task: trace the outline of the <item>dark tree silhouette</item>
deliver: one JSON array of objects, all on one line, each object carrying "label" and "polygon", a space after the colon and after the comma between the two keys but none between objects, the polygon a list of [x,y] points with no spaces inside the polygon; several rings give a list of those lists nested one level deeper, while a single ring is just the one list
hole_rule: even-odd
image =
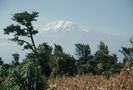
[{"label": "dark tree silhouette", "polygon": [[0,65],[3,65],[3,61],[1,57],[0,58]]},{"label": "dark tree silhouette", "polygon": [[48,78],[51,72],[50,63],[52,52],[52,47],[47,44],[48,43],[42,43],[44,44],[39,44],[38,48],[37,48],[40,59],[40,65],[42,68],[42,73],[46,75]]},{"label": "dark tree silhouette", "polygon": [[[23,49],[30,49],[35,53],[36,57],[38,53],[36,47],[33,37],[33,35],[37,34],[38,32],[39,31],[35,30],[33,25],[32,24],[33,21],[36,21],[36,17],[38,17],[38,12],[36,12],[28,13],[26,10],[25,12],[19,13],[14,14],[12,20],[16,22],[18,24],[14,25],[16,24],[12,24],[8,26],[4,29],[4,34],[8,35],[11,34],[13,35],[13,38],[9,39],[10,40],[16,42],[17,42],[18,45],[23,46]],[[30,38],[31,42],[30,42],[25,39],[23,39],[24,37],[29,38]]]},{"label": "dark tree silhouette", "polygon": [[13,53],[15,54],[12,54],[14,60],[12,62],[13,66],[15,66],[19,65],[19,54],[17,53]]},{"label": "dark tree silhouette", "polygon": [[118,50],[126,57],[124,57],[123,62],[124,66],[129,67],[133,66],[133,36],[130,40],[130,42],[131,46],[129,47],[121,47],[122,50]]},{"label": "dark tree silhouette", "polygon": [[91,67],[92,63],[91,65],[92,58],[93,56],[91,54],[91,50],[89,45],[88,44],[84,44],[78,43],[79,44],[75,44],[75,48],[76,46],[75,50],[76,48],[75,55],[77,55],[78,59],[76,62],[77,68],[78,73],[81,74],[90,73],[92,69],[91,70],[92,65]]},{"label": "dark tree silhouette", "polygon": [[[38,32],[38,31],[34,29],[33,22],[36,21],[36,17],[38,17],[38,12],[36,12],[28,13],[26,10],[25,12],[19,13],[14,14],[12,20],[16,22],[16,24],[12,24],[8,26],[4,29],[4,34],[9,35],[13,35],[13,38],[9,39],[10,40],[17,43],[18,45],[23,46],[23,49],[28,49],[32,50],[34,58],[35,59],[29,58],[28,59],[27,63],[26,61],[16,67],[13,68],[13,74],[10,78],[14,79],[13,80],[11,83],[11,87],[14,87],[13,81],[17,84],[20,89],[25,90],[43,90],[43,89],[46,84],[44,84],[42,76],[42,73],[40,72],[42,68],[40,66],[40,62],[41,60],[38,53],[34,40],[33,36],[37,34]],[[14,60],[14,64],[17,65],[18,63],[19,56],[15,54],[13,54]],[[44,81],[46,82],[48,81],[46,80]]]}]

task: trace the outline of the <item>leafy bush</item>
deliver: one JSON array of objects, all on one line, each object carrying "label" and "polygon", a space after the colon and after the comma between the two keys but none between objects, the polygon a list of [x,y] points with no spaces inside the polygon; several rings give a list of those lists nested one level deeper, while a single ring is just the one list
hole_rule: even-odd
[{"label": "leafy bush", "polygon": [[60,45],[56,45],[55,43],[54,53],[51,57],[51,64],[52,72],[50,77],[53,77],[57,75],[62,75],[60,76],[65,75],[74,75],[76,72],[76,64],[75,66],[76,61],[75,58],[68,54],[65,54],[63,51],[62,47]]},{"label": "leafy bush", "polygon": [[27,61],[19,65],[15,68],[10,68],[9,71],[9,75],[6,79],[4,83],[5,83],[6,87],[10,87],[11,89],[12,90],[37,90],[35,89],[40,90],[44,90],[44,88],[47,88],[47,80],[41,75],[40,66],[37,66],[39,65],[32,63],[34,62]]}]

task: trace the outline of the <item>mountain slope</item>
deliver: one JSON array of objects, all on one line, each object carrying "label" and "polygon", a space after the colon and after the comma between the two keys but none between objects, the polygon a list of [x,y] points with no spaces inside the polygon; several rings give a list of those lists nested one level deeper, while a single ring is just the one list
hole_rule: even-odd
[{"label": "mountain slope", "polygon": [[62,32],[66,31],[68,32],[69,31],[78,31],[89,32],[89,30],[87,30],[84,26],[84,28],[71,22],[72,21],[59,20],[60,21],[55,21],[51,23],[49,23],[41,27],[40,28],[40,32],[48,32],[53,31],[51,32],[64,31]]},{"label": "mountain slope", "polygon": [[129,42],[128,43],[129,39],[129,38],[124,37],[120,36],[110,35],[99,32],[93,31],[83,27],[75,24],[69,21],[56,21],[45,25],[41,28],[40,29],[41,32],[36,36],[36,41],[38,41],[38,43],[47,42],[52,45],[54,44],[52,43],[56,43],[62,45],[65,51],[74,55],[74,51],[75,49],[74,44],[78,43],[82,43],[89,44],[92,50],[92,53],[97,50],[97,46],[101,40],[105,42],[109,47],[109,49],[111,52],[112,53],[117,53],[119,57],[121,57],[119,52],[117,51],[120,50],[122,46],[127,46]]},{"label": "mountain slope", "polygon": [[[118,54],[118,58],[119,56],[121,61],[121,59],[122,55],[117,51],[121,49],[121,46],[127,46],[129,42],[129,38],[121,37],[123,36],[118,36],[110,35],[99,32],[94,31],[81,26],[74,23],[70,21],[60,20],[59,21],[55,21],[51,23],[43,25],[44,26],[39,27],[39,32],[36,36],[35,34],[35,41],[37,44],[37,45],[44,42],[49,42],[47,43],[53,46],[54,43],[62,45],[63,48],[66,53],[70,53],[70,54],[74,55],[75,49],[75,48],[74,44],[79,43],[89,44],[91,48],[93,54],[97,49],[97,47],[100,41],[101,40],[105,42],[109,47],[110,52]],[[21,59],[25,57],[26,52],[29,52],[27,51],[21,51],[22,49],[23,48],[19,46],[15,44],[17,43],[10,42],[4,39],[0,39],[0,55],[6,63],[7,62],[11,62],[12,58],[11,59],[12,54],[17,52],[21,55],[20,56]]]}]

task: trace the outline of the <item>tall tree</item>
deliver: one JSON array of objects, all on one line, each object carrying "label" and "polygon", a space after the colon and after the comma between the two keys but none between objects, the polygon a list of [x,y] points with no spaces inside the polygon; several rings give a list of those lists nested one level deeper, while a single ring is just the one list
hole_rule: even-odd
[{"label": "tall tree", "polygon": [[77,55],[79,61],[84,62],[82,63],[86,63],[90,61],[93,56],[91,54],[91,50],[89,45],[88,44],[84,44],[78,43],[79,44],[75,44],[76,49],[75,54],[76,55]]},{"label": "tall tree", "polygon": [[76,52],[75,53],[78,57],[79,58],[83,57],[87,57],[91,55],[91,51],[89,45],[88,44],[84,45],[86,44],[77,43],[79,44],[75,44],[76,48]]},{"label": "tall tree", "polygon": [[58,54],[63,53],[63,49],[61,45],[55,44],[54,45],[54,49],[53,53],[56,54]]},{"label": "tall tree", "polygon": [[130,42],[131,46],[129,47],[122,47],[122,50],[118,50],[126,57],[124,57],[123,62],[125,64],[129,64],[125,66],[129,66],[133,65],[133,36],[130,40]]},{"label": "tall tree", "polygon": [[78,59],[76,63],[77,67],[77,70],[79,74],[89,73],[91,70],[91,61],[93,56],[91,54],[91,50],[88,44],[84,44],[78,43],[79,44],[75,44],[76,49],[75,54],[76,56],[77,54]]},{"label": "tall tree", "polygon": [[70,55],[65,53],[64,51],[63,53],[63,49],[60,45],[56,45],[55,43],[55,45],[52,57],[50,58],[52,58],[51,62],[52,72],[50,76],[51,77],[53,77],[57,75],[74,75],[76,72],[76,68],[75,63],[76,61],[74,57]]},{"label": "tall tree", "polygon": [[100,44],[98,46],[98,52],[97,50],[98,53],[109,54],[108,46],[106,45],[105,44],[103,41],[100,41]]},{"label": "tall tree", "polygon": [[133,48],[133,35],[130,40],[130,42]]},{"label": "tall tree", "polygon": [[93,61],[95,62],[96,73],[99,74],[105,73],[108,77],[109,75],[110,70],[111,72],[112,65],[116,64],[115,65],[117,64],[117,56],[115,54],[111,55],[109,53],[108,46],[103,42],[101,40],[99,46],[98,44],[98,49],[94,55]]},{"label": "tall tree", "polygon": [[51,68],[50,67],[51,61],[50,63],[52,52],[52,47],[47,44],[48,43],[42,43],[44,44],[39,44],[38,48],[37,49],[40,59],[40,64],[42,68],[42,73],[44,73],[48,78],[51,72]]},{"label": "tall tree", "polygon": [[[23,49],[30,49],[35,53],[36,57],[38,53],[36,47],[33,37],[33,35],[34,35],[38,33],[38,31],[34,29],[34,27],[32,23],[34,22],[32,21],[37,21],[36,17],[38,17],[38,12],[36,12],[28,13],[26,10],[25,12],[19,13],[14,14],[12,20],[16,22],[18,24],[14,25],[16,24],[12,24],[8,26],[4,29],[4,34],[8,35],[11,34],[13,35],[13,38],[9,39],[12,41],[17,42],[18,45],[23,46]],[[28,38],[32,41],[30,43],[28,40],[24,39],[24,37]]]},{"label": "tall tree", "polygon": [[[40,90],[47,89],[42,87],[46,85],[46,84],[43,83],[44,79],[42,77],[42,73],[40,72],[42,68],[41,68],[39,64],[40,64],[40,60],[41,60],[38,53],[34,40],[33,36],[37,34],[38,32],[38,31],[34,29],[33,22],[38,20],[36,19],[38,16],[38,12],[36,12],[28,13],[26,10],[25,12],[19,13],[14,14],[12,20],[16,22],[16,24],[12,24],[8,26],[4,29],[4,34],[9,35],[9,34],[13,35],[13,38],[9,39],[10,40],[16,42],[18,45],[23,46],[23,49],[29,49],[33,51],[33,53],[32,53],[28,56],[27,60],[24,61],[23,64],[17,65],[19,66],[12,68],[14,69],[14,73],[13,71],[10,79],[14,79],[12,80],[14,81],[10,80],[13,85],[9,84],[12,86],[18,86],[19,89],[26,90]],[[18,61],[18,55],[13,55],[15,61]],[[47,80],[44,81],[47,82]],[[34,59],[32,58],[35,57]],[[14,83],[15,81],[15,85]]]}]

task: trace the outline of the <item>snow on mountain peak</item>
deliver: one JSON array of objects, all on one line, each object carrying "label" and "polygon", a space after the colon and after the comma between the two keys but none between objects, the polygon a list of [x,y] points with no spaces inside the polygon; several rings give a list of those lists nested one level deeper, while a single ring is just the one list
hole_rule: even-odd
[{"label": "snow on mountain peak", "polygon": [[73,23],[72,21],[58,20],[59,21],[55,21],[51,23],[46,24],[40,28],[41,33],[42,32],[51,31],[56,31],[54,32],[59,31],[80,31],[89,32],[89,30],[84,27],[82,27]]},{"label": "snow on mountain peak", "polygon": [[58,20],[60,21],[51,22],[53,23],[46,24],[46,27],[48,27],[48,29],[58,30],[59,29],[65,29],[72,26],[72,22],[70,21]]}]

